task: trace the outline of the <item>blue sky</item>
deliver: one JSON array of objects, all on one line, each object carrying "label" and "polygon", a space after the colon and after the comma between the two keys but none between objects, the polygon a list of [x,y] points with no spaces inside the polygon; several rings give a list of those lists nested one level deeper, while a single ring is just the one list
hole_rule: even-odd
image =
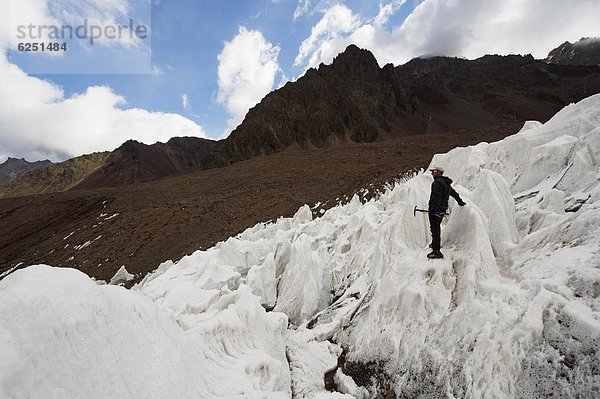
[{"label": "blue sky", "polygon": [[[267,94],[287,81],[297,79],[310,67],[329,62],[351,42],[371,50],[382,66],[389,62],[399,65],[419,55],[444,55],[474,58],[490,53],[530,53],[542,59],[550,50],[566,40],[575,41],[584,36],[599,36],[600,3],[588,0],[423,0],[248,0],[244,1],[174,0],[8,0],[9,9],[1,19],[0,44],[4,56],[0,58],[0,89],[7,94],[0,102],[0,163],[7,156],[58,160],[95,151],[112,150],[129,138],[148,143],[167,140],[172,136],[190,135],[217,139],[225,137],[241,122],[247,110]],[[15,25],[31,22],[38,24],[76,24],[85,18],[105,25],[130,19],[137,23],[150,25],[150,39],[87,45],[80,43],[70,44],[69,52],[61,55],[19,52],[14,34]],[[57,71],[69,72],[60,74],[39,74]],[[102,74],[86,73],[95,70]]]}]

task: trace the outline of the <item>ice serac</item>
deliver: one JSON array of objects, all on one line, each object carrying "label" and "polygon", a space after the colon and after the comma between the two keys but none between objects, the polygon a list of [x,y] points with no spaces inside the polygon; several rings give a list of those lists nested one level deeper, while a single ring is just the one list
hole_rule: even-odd
[{"label": "ice serac", "polygon": [[[0,353],[7,361],[0,364],[0,396],[59,397],[63,396],[106,397],[96,389],[110,378],[123,382],[105,391],[123,398],[139,390],[148,397],[237,397],[366,398],[392,391],[396,397],[526,398],[541,397],[600,397],[600,94],[564,108],[545,124],[527,123],[520,132],[497,143],[484,143],[434,156],[432,164],[442,164],[467,205],[461,208],[451,199],[450,214],[443,225],[442,244],[444,259],[428,260],[429,226],[425,215],[413,215],[414,205],[425,206],[432,181],[428,173],[420,173],[399,182],[365,204],[356,197],[314,219],[308,206],[301,207],[294,217],[257,225],[205,251],[199,251],[176,262],[166,262],[131,290],[97,285],[78,272],[36,266],[18,271],[0,282]],[[331,371],[339,392],[326,392],[323,374]],[[346,366],[336,370],[336,357],[344,353]]]},{"label": "ice serac", "polygon": [[209,310],[210,318],[196,323],[195,328],[187,329],[181,327],[168,311],[136,292],[113,286],[99,286],[79,271],[68,269],[55,269],[45,266],[35,266],[14,273],[0,282],[0,397],[7,398],[177,398],[192,397],[207,398],[256,397],[289,398],[290,382],[284,343],[286,320],[284,315],[267,315],[253,295],[242,286],[232,295],[224,295]]}]

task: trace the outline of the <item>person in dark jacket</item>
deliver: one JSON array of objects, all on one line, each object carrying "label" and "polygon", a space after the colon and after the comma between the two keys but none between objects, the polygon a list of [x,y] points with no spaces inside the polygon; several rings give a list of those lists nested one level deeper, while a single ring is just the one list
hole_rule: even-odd
[{"label": "person in dark jacket", "polygon": [[426,256],[430,259],[444,258],[440,251],[441,239],[441,223],[448,207],[448,202],[450,195],[454,198],[460,206],[464,206],[465,202],[461,199],[459,195],[451,186],[452,180],[443,175],[444,171],[443,167],[435,166],[430,170],[434,179],[431,188],[431,193],[428,208],[429,219],[432,239],[431,247],[433,251]]}]

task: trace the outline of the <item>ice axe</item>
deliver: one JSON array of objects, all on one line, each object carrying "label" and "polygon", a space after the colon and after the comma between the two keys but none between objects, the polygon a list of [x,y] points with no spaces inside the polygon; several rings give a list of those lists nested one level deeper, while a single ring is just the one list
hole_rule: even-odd
[{"label": "ice axe", "polygon": [[[420,209],[416,206],[415,206],[413,211],[413,215],[416,216],[416,213],[419,212],[426,213],[430,213],[429,211],[424,209]],[[434,213],[434,215],[441,217],[447,216],[450,214],[446,213]]]}]

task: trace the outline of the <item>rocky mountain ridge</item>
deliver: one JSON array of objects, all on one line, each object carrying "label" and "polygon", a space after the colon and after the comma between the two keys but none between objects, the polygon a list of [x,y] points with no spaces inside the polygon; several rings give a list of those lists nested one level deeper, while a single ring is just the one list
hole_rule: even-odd
[{"label": "rocky mountain ridge", "polygon": [[0,186],[0,197],[16,197],[25,195],[87,189],[102,187],[114,187],[155,180],[203,168],[215,142],[211,140],[193,137],[178,137],[170,139],[167,143],[157,143],[148,145],[132,140],[126,142],[118,148],[111,152],[95,153],[73,158],[63,162],[29,172],[6,186]]},{"label": "rocky mountain ridge", "polygon": [[52,164],[52,162],[48,160],[31,162],[26,161],[23,157],[20,159],[9,157],[4,163],[0,164],[0,186],[11,182],[17,179],[21,176],[32,170],[43,167],[48,166]]},{"label": "rocky mountain ridge", "polygon": [[193,170],[202,169],[206,166],[207,159],[216,141],[194,137],[175,137],[164,143],[158,142],[152,145],[148,145],[132,140],[126,142],[110,154],[105,163],[100,168],[76,185],[73,189],[83,189],[101,187],[112,187],[155,180]]},{"label": "rocky mountain ridge", "polygon": [[111,152],[98,152],[69,159],[65,161],[32,170],[24,174],[19,178],[11,182],[0,187],[0,198],[15,197],[37,194],[60,192],[70,190],[88,176],[98,169],[108,157]]},{"label": "rocky mountain ridge", "polygon": [[548,63],[564,65],[600,65],[600,38],[595,37],[593,38],[582,38],[578,41],[574,43],[567,41],[551,51],[545,60]]},{"label": "rocky mountain ridge", "polygon": [[600,66],[562,65],[535,60],[532,56],[505,56],[489,55],[473,60],[446,57],[418,58],[395,68],[391,63],[381,67],[370,51],[351,45],[328,65],[311,68],[300,78],[265,96],[262,101],[250,110],[241,124],[227,138],[217,142],[198,138],[174,138],[167,143],[150,145],[129,141],[91,167],[76,173],[46,172],[50,176],[65,176],[66,181],[43,182],[44,173],[37,172],[14,182],[9,189],[0,189],[0,196],[16,196],[42,192],[113,187],[155,180],[195,170],[221,167],[244,160],[285,150],[328,148],[356,143],[375,142],[415,135],[437,134],[468,129],[490,129],[512,123],[520,123],[530,120],[546,121],[563,106],[600,92]]},{"label": "rocky mountain ridge", "polygon": [[482,128],[515,121],[523,122],[530,119],[544,121],[565,105],[600,91],[600,68],[595,66],[567,66],[548,64],[528,56],[485,56],[475,60],[444,57],[417,59],[396,67],[390,64],[380,67],[372,53],[351,44],[346,50],[335,58],[332,64],[309,69],[304,76],[267,95],[262,101],[249,111],[241,125],[236,128],[228,138],[217,143],[210,157],[210,166],[221,166],[260,155],[274,153],[290,147],[308,148],[334,146],[350,142],[371,142],[419,134],[432,134],[475,127]]}]

